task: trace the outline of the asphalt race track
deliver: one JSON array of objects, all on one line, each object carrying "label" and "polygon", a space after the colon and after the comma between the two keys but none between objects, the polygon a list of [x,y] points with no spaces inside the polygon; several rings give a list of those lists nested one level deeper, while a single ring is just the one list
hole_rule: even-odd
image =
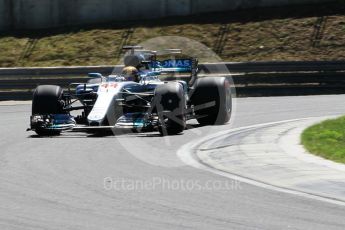
[{"label": "asphalt race track", "polygon": [[208,134],[233,128],[283,120],[317,116],[345,114],[345,95],[329,96],[250,98],[237,99],[232,123],[226,126],[210,127],[199,127],[192,121],[189,129],[182,135],[165,138],[152,133],[140,134],[129,134],[107,137],[96,137],[81,133],[67,133],[59,137],[47,138],[38,138],[31,132],[24,131],[29,125],[30,105],[0,105],[0,146],[0,229],[160,229],[314,229],[345,229],[345,206],[338,205],[237,182],[221,176],[185,165],[176,155],[179,148],[191,141]]}]

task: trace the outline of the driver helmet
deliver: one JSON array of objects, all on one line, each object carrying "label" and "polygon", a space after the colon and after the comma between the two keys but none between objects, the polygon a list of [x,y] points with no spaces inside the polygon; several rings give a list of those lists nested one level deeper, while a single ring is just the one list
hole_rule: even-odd
[{"label": "driver helmet", "polygon": [[132,81],[139,82],[139,73],[137,69],[138,68],[136,68],[132,66],[127,66],[125,67],[124,67],[122,71],[122,75],[125,79],[127,81]]}]

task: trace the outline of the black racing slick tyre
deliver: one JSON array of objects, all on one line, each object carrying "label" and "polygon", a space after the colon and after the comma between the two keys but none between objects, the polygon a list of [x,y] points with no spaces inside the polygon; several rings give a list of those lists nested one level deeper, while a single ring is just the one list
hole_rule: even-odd
[{"label": "black racing slick tyre", "polygon": [[231,91],[229,82],[226,78],[222,77],[204,77],[206,78],[201,78],[196,81],[191,91],[190,98],[191,102],[194,106],[195,113],[197,121],[202,125],[221,125],[225,124],[230,120],[232,108],[232,102]]},{"label": "black racing slick tyre", "polygon": [[180,83],[176,82],[171,82],[157,86],[156,91],[155,89],[154,103],[161,125],[159,126],[159,130],[160,134],[164,136],[169,135],[175,135],[183,132],[186,127],[186,119],[185,114],[186,102],[183,87]]},{"label": "black racing slick tyre", "polygon": [[[32,115],[44,115],[57,114],[61,114],[65,113],[63,110],[62,96],[63,92],[62,88],[60,86],[48,85],[41,85],[36,88],[33,94],[32,107]],[[41,128],[38,128],[34,131],[40,136],[46,136],[59,135],[62,131],[53,130],[49,130]]]}]

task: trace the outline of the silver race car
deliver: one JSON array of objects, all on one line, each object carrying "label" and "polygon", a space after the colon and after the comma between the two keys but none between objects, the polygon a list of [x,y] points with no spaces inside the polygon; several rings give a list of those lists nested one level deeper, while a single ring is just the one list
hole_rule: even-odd
[{"label": "silver race car", "polygon": [[[51,85],[41,85],[36,88],[33,94],[31,123],[29,130],[35,131],[39,136],[59,135],[63,131],[85,131],[91,133],[103,133],[110,130],[114,132],[118,130],[128,129],[138,132],[145,132],[158,131],[163,135],[173,135],[181,133],[186,129],[186,120],[195,119],[202,125],[218,125],[227,123],[231,117],[232,103],[230,84],[226,77],[210,77],[198,78],[198,62],[196,58],[174,58],[182,51],[175,49],[165,50],[160,52],[144,50],[137,46],[128,46],[123,48],[129,50],[124,59],[124,67],[122,72],[105,76],[98,73],[89,73],[90,80],[85,83],[72,83],[66,91],[59,86]],[[160,54],[169,54],[173,58],[158,60]]]}]

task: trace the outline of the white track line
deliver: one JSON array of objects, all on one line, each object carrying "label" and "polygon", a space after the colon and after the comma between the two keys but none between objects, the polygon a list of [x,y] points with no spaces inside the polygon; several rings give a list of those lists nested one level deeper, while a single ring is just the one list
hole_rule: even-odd
[{"label": "white track line", "polygon": [[329,197],[321,196],[305,192],[284,187],[280,187],[267,183],[255,180],[238,175],[216,169],[202,163],[198,158],[195,153],[199,145],[216,138],[227,134],[231,134],[239,131],[246,130],[254,129],[267,126],[281,124],[291,122],[316,118],[318,117],[308,117],[306,118],[296,119],[260,124],[233,129],[230,131],[223,131],[215,134],[209,135],[199,139],[195,140],[184,145],[177,151],[177,156],[186,164],[193,167],[214,173],[215,174],[256,186],[267,189],[279,192],[282,192],[299,196],[320,201],[334,204],[338,205],[345,206],[345,202]]},{"label": "white track line", "polygon": [[32,103],[31,99],[30,101],[0,101],[0,106],[9,106],[24,105],[31,105]]}]

